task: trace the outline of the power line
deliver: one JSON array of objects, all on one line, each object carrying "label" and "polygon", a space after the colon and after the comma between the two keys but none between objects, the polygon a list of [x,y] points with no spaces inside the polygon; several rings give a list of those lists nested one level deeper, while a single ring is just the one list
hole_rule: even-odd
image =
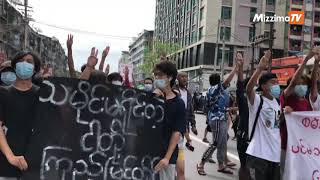
[{"label": "power line", "polygon": [[102,36],[114,39],[123,40],[130,40],[135,37],[123,36],[109,35],[101,33],[89,31],[77,29],[72,28],[63,26],[56,25],[50,24],[40,21],[33,20],[31,20],[34,22],[38,24],[39,24],[51,27],[58,29],[66,30],[69,31],[83,34],[87,34],[99,36]]}]

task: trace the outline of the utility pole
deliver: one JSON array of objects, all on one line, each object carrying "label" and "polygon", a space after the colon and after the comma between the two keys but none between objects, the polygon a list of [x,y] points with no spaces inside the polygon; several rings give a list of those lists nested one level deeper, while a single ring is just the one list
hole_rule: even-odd
[{"label": "utility pole", "polygon": [[24,41],[23,50],[27,50],[27,43],[28,37],[27,39],[28,34],[27,30],[28,26],[28,21],[29,23],[28,18],[28,0],[24,0]]},{"label": "utility pole", "polygon": [[220,25],[221,21],[219,18],[218,22],[217,33],[216,45],[215,50],[214,65],[214,72],[215,74],[217,70],[216,68],[218,56],[219,46],[220,32]]},{"label": "utility pole", "polygon": [[225,79],[224,78],[224,66],[225,52],[225,31],[226,29],[224,21],[223,22],[223,34],[222,39],[223,43],[222,50],[222,55],[221,70],[221,80]]},{"label": "utility pole", "polygon": [[252,24],[253,32],[252,40],[250,41],[252,41],[251,46],[252,44],[252,57],[251,66],[250,75],[252,76],[254,71],[255,57],[255,41],[256,27],[256,23],[253,22]]},{"label": "utility pole", "polygon": [[272,52],[274,40],[275,39],[274,34],[274,23],[270,23],[270,27],[269,40],[269,49],[271,52],[271,56],[269,60],[269,63],[268,72],[271,72],[272,70],[272,58],[273,54]]}]

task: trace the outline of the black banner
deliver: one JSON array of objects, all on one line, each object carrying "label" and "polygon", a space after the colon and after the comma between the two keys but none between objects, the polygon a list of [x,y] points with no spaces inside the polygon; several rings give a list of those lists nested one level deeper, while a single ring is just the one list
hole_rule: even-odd
[{"label": "black banner", "polygon": [[26,157],[29,167],[28,171],[23,176],[23,180],[125,180],[155,180],[159,179],[158,175],[154,173],[153,169],[157,162],[159,162],[162,150],[162,140],[161,136],[164,113],[163,101],[148,93],[133,89],[103,84],[90,84],[90,82],[73,79],[59,78],[54,78],[49,80],[45,80],[40,88],[40,102],[36,109],[36,121],[35,128]]}]

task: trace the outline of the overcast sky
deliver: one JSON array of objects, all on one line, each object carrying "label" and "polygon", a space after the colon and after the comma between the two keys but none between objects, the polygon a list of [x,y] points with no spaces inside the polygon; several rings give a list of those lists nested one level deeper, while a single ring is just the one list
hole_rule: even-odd
[{"label": "overcast sky", "polygon": [[[74,57],[76,69],[79,70],[81,66],[85,63],[92,46],[99,48],[99,58],[105,46],[109,45],[111,48],[107,61],[111,66],[111,71],[116,71],[119,59],[123,50],[128,50],[128,47],[131,41],[131,37],[137,36],[143,29],[152,30],[154,29],[155,8],[155,0],[92,0],[88,1],[82,0],[29,0],[29,4],[33,7],[32,18],[40,23],[31,23],[32,26],[39,28],[43,31],[42,34],[52,37],[53,36],[57,37],[65,50],[66,47],[67,34],[72,33],[74,36]],[[66,28],[84,31],[95,32],[99,34],[117,36],[117,37],[104,36],[75,32],[68,30],[59,29],[44,25],[42,24],[47,24]]]}]

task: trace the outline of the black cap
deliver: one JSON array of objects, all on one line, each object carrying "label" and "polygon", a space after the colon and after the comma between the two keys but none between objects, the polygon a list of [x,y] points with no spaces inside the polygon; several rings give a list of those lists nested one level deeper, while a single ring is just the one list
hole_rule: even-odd
[{"label": "black cap", "polygon": [[276,78],[277,78],[276,74],[270,73],[266,73],[262,75],[259,79],[259,86],[256,91],[262,91],[262,87],[261,86],[265,84],[270,80]]}]

